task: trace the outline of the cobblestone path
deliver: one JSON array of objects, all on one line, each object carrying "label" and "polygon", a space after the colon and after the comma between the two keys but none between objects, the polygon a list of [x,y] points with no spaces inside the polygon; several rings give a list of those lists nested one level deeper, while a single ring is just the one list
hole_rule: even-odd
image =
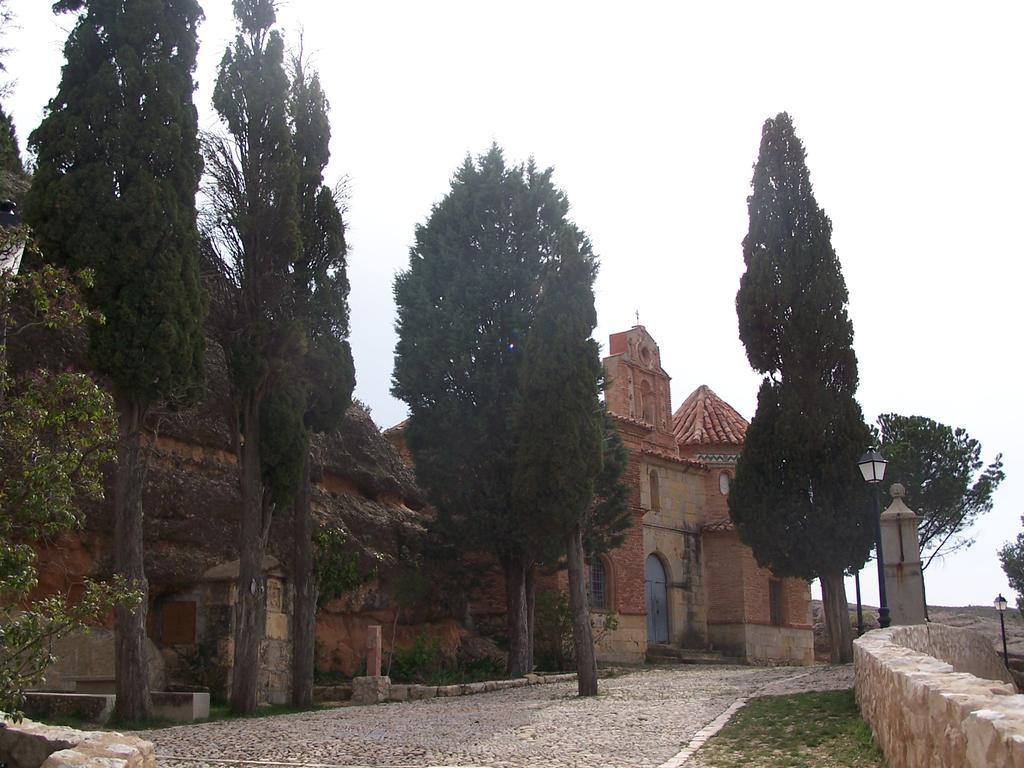
[{"label": "cobblestone path", "polygon": [[[476,695],[359,707],[350,706],[316,712],[176,727],[138,734],[155,742],[159,765],[171,768],[236,768],[246,766],[303,765],[390,768],[423,768],[427,766],[485,766],[492,768],[531,766],[607,768],[655,768],[676,754],[699,729],[722,713],[734,700],[772,684],[767,693],[782,692],[791,685],[803,688],[807,668],[689,667],[640,669],[601,682],[597,698],[581,699],[575,695],[575,682],[532,686]],[[822,686],[830,684],[819,671]]]}]

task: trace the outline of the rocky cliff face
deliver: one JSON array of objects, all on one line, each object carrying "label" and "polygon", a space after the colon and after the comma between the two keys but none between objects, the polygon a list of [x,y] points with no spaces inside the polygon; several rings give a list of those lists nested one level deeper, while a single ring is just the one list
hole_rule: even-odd
[{"label": "rocky cliff face", "polygon": [[[207,344],[204,395],[196,405],[182,410],[153,412],[148,420],[146,440],[150,457],[144,494],[146,569],[154,593],[173,591],[189,584],[213,566],[236,559],[240,503],[231,419],[229,386],[223,356],[215,343]],[[363,405],[352,404],[338,430],[315,438],[313,445],[314,513],[320,524],[345,530],[365,564],[395,563],[402,545],[422,535],[421,512],[426,505],[410,471],[391,444],[383,438]],[[101,503],[86,505],[83,530],[58,542],[41,542],[41,591],[68,590],[84,576],[103,576],[110,572],[113,522],[112,472],[108,472],[107,498]],[[82,332],[69,334],[26,333],[12,339],[7,350],[14,370],[30,370],[38,367],[88,369],[87,340]],[[288,571],[291,547],[292,511],[287,509],[277,511],[267,547]]]}]

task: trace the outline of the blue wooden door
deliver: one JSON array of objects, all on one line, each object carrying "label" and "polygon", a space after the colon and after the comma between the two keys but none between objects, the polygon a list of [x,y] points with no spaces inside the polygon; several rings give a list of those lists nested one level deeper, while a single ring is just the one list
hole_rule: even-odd
[{"label": "blue wooden door", "polygon": [[665,570],[659,558],[652,554],[647,557],[645,564],[645,589],[647,616],[647,635],[649,644],[668,643],[669,639],[667,607],[667,590]]}]

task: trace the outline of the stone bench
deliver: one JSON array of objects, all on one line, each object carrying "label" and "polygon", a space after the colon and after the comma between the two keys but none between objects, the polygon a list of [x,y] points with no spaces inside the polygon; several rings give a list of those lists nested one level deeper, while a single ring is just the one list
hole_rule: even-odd
[{"label": "stone bench", "polygon": [[34,719],[47,721],[60,720],[73,720],[98,724],[106,724],[113,712],[116,697],[112,694],[61,693],[49,692],[27,692],[24,707],[25,714]]},{"label": "stone bench", "polygon": [[[113,694],[87,693],[27,692],[24,712],[34,719],[46,721],[73,719],[96,724],[105,724],[112,715],[117,697]],[[174,692],[158,691],[151,694],[154,718],[186,723],[208,718],[210,713],[210,694],[206,692]]]}]

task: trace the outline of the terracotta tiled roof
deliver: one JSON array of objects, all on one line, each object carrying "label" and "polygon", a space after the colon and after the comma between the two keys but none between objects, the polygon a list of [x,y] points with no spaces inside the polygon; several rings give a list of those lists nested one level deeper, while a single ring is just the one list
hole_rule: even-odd
[{"label": "terracotta tiled roof", "polygon": [[682,403],[673,416],[673,431],[677,441],[682,444],[690,445],[699,444],[722,444],[743,445],[748,422],[733,408],[705,385],[701,385]]}]

